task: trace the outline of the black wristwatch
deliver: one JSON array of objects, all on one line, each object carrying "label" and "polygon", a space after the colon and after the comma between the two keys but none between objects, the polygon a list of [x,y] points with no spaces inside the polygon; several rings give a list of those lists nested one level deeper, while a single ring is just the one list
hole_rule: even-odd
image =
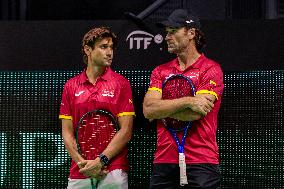
[{"label": "black wristwatch", "polygon": [[101,154],[99,155],[100,161],[104,164],[102,165],[107,166],[109,164],[109,160],[108,157],[103,154]]}]

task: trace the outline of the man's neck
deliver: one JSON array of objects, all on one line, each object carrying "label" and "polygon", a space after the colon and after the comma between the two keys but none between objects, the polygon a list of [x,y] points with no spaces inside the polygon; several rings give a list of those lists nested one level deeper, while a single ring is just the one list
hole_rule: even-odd
[{"label": "man's neck", "polygon": [[86,70],[86,74],[88,78],[88,79],[91,83],[95,84],[98,77],[102,75],[106,70],[106,67],[101,67],[89,65],[88,66]]},{"label": "man's neck", "polygon": [[187,50],[177,55],[178,57],[178,59],[181,70],[185,70],[186,69],[190,66],[197,61],[197,59],[202,55],[194,48],[188,48]]}]

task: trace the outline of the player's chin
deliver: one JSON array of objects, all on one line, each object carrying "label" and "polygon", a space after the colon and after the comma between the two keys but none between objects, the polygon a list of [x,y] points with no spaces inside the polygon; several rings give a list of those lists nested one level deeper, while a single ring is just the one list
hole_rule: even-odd
[{"label": "player's chin", "polygon": [[106,66],[111,66],[112,62],[113,61],[105,61],[104,64]]},{"label": "player's chin", "polygon": [[171,53],[176,53],[175,49],[173,48],[168,48],[168,52]]}]

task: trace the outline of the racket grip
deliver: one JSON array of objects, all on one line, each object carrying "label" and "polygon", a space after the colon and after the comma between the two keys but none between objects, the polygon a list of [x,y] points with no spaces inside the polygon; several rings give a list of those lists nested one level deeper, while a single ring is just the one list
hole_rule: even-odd
[{"label": "racket grip", "polygon": [[183,186],[187,184],[188,184],[186,172],[186,168],[185,157],[184,153],[179,153],[179,160],[180,176],[180,185]]}]

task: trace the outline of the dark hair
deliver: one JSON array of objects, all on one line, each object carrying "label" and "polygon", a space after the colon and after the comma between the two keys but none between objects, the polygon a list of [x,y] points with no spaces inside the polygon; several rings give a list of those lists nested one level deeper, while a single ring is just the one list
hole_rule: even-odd
[{"label": "dark hair", "polygon": [[95,27],[93,28],[84,35],[82,42],[82,50],[81,48],[83,55],[83,60],[86,65],[87,63],[87,55],[85,54],[84,47],[86,45],[92,48],[92,50],[96,42],[100,41],[105,38],[109,37],[112,38],[114,49],[117,45],[117,38],[115,34],[111,32],[111,30],[107,27],[101,26],[103,27]]},{"label": "dark hair", "polygon": [[205,34],[199,29],[195,28],[195,35],[194,39],[196,48],[199,53],[201,53],[203,48],[206,46]]}]

